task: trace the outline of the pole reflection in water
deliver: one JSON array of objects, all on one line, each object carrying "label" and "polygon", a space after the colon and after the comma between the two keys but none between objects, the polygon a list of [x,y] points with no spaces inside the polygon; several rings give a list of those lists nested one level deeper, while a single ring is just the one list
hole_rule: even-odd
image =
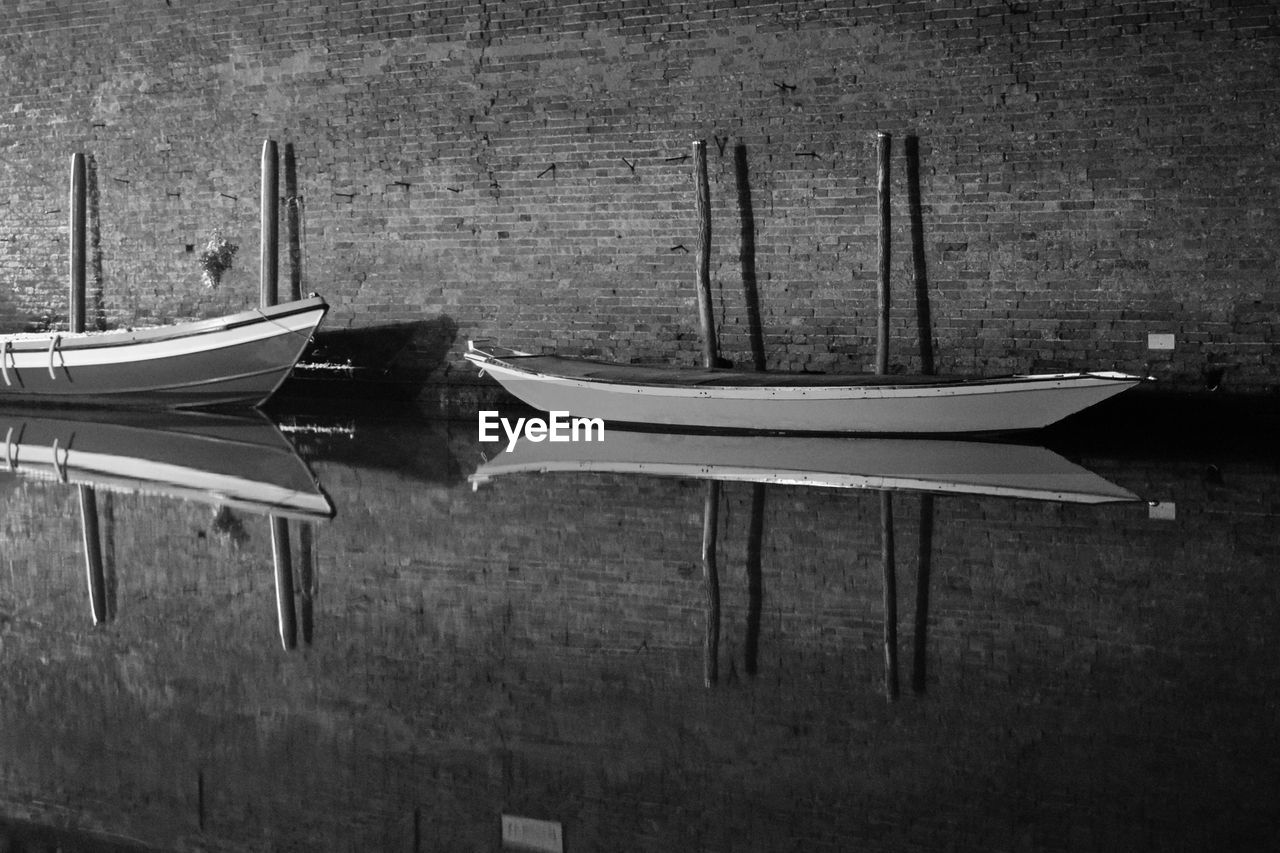
[{"label": "pole reflection in water", "polygon": [[929,590],[932,556],[934,495],[922,495],[920,501],[917,561],[916,600],[916,614],[914,624],[912,690],[918,694],[925,692],[927,680],[927,618],[929,607]]},{"label": "pole reflection in water", "polygon": [[94,625],[102,624],[110,618],[107,597],[107,584],[102,555],[101,541],[99,536],[98,511],[95,491],[91,486],[81,485],[77,487],[82,527],[82,536],[89,593],[91,615]]},{"label": "pole reflection in water", "polygon": [[701,552],[706,599],[704,683],[708,686],[716,684],[719,678],[720,600],[720,590],[717,559],[717,547],[719,520],[720,484],[710,479],[706,484],[703,519],[703,531]]},{"label": "pole reflection in water", "polygon": [[272,547],[278,626],[283,649],[288,651],[296,648],[300,628],[303,643],[310,646],[313,641],[314,615],[314,603],[318,580],[313,547],[314,524],[309,521],[299,521],[297,527],[297,551],[291,547],[290,520],[273,514],[269,519]]},{"label": "pole reflection in water", "polygon": [[[281,639],[286,649],[296,646],[292,561],[289,549],[288,520],[306,522],[333,517],[334,507],[293,447],[266,417],[254,412],[240,415],[73,408],[52,410],[8,408],[0,412],[0,429],[5,435],[6,469],[16,475],[74,485],[78,496],[91,618],[95,625],[109,621],[115,613],[112,492],[142,493],[204,503],[269,517],[275,556],[278,619]],[[304,553],[305,636],[309,639],[314,572],[309,526]],[[106,492],[101,519],[97,492]]]},{"label": "pole reflection in water", "polygon": [[313,641],[314,605],[318,581],[313,546],[314,522],[300,522],[298,526],[299,545],[298,549],[299,601],[302,639],[305,644],[310,645]]},{"label": "pole reflection in water", "polygon": [[274,515],[269,518],[271,533],[278,623],[280,636],[284,650],[295,649],[297,642],[297,633],[294,596],[293,571],[287,520]]},{"label": "pole reflection in water", "polygon": [[897,602],[893,518],[893,495],[889,490],[880,491],[881,547],[883,610],[883,641],[885,674],[884,685],[886,698],[892,701],[899,697],[897,653]]},{"label": "pole reflection in water", "polygon": [[748,602],[744,649],[744,669],[748,676],[755,676],[758,671],[758,658],[763,596],[762,553],[766,486],[762,483],[753,483],[751,487],[751,501],[748,527],[746,567]]},{"label": "pole reflection in water", "polygon": [[757,673],[759,622],[763,585],[760,558],[766,483],[877,491],[879,495],[884,673],[884,697],[894,701],[899,695],[897,594],[893,491],[921,492],[920,526],[912,685],[916,693],[925,692],[929,570],[934,494],[986,495],[1083,504],[1139,501],[1138,496],[1040,446],[989,442],[922,439],[715,435],[613,431],[601,442],[552,444],[521,442],[480,466],[470,479],[474,485],[521,472],[604,472],[704,479],[706,483],[703,514],[702,559],[706,602],[704,680],[708,687],[717,683],[719,674],[720,598],[717,551],[721,481],[752,483],[747,552],[748,605],[744,666],[749,675]]}]

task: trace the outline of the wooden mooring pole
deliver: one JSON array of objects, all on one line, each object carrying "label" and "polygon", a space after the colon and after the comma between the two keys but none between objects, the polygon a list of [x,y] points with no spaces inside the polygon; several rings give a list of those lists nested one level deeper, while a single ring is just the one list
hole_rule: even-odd
[{"label": "wooden mooring pole", "polygon": [[278,304],[278,246],[279,240],[278,197],[279,174],[277,145],[274,140],[266,140],[263,145],[261,162],[260,239],[260,304],[263,308]]},{"label": "wooden mooring pole", "polygon": [[703,343],[703,363],[705,367],[715,367],[718,361],[718,347],[715,333],[710,278],[710,253],[711,237],[710,194],[707,170],[706,147],[705,141],[694,141],[693,146],[696,184],[695,207],[698,220],[698,236],[696,246],[696,262],[699,317]]},{"label": "wooden mooring pole", "polygon": [[76,333],[84,331],[86,311],[86,169],[86,159],[84,153],[76,153],[72,155],[70,193],[70,286],[69,331]]},{"label": "wooden mooring pole", "polygon": [[880,131],[877,137],[878,155],[877,188],[879,219],[878,308],[877,350],[876,372],[882,375],[888,373],[888,355],[890,296],[890,254],[891,248],[890,213],[890,159],[891,135]]}]

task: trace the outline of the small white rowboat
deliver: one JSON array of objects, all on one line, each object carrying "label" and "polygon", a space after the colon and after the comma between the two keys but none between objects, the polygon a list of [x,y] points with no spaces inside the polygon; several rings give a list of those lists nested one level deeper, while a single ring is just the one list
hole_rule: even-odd
[{"label": "small white rowboat", "polygon": [[38,404],[184,408],[236,405],[258,406],[265,402],[288,376],[329,307],[321,297],[313,297],[215,319],[151,328],[101,332],[0,335],[0,404]]},{"label": "small white rowboat", "polygon": [[743,370],[630,365],[578,358],[504,351],[499,355],[470,344],[465,357],[516,397],[541,410],[622,423],[647,424],[676,427],[758,431],[887,434],[955,434],[1027,430],[1045,427],[1139,384],[1143,377],[1113,371],[1008,376],[984,379],[959,379],[930,376],[764,373]]}]

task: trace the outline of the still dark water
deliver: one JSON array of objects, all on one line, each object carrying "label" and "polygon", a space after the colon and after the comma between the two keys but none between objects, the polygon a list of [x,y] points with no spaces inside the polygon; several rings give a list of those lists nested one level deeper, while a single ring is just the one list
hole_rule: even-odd
[{"label": "still dark water", "polygon": [[[285,462],[174,445],[158,460],[163,438],[113,439],[91,423],[0,425],[18,472],[0,474],[0,662],[0,850],[64,849],[493,851],[524,843],[568,851],[1126,850],[1267,850],[1280,838],[1280,528],[1280,466],[1269,444],[1194,437],[1163,445],[1075,437],[1054,457],[1016,448],[846,444],[697,446],[663,464],[648,439],[596,446],[588,463],[546,443],[525,470],[504,470],[500,445],[480,445],[474,421],[281,417],[285,431],[333,505],[332,519],[308,497],[280,513],[289,543],[288,572],[277,572],[270,517],[222,476],[191,486],[210,459],[238,458],[240,479],[284,477]],[[102,576],[89,583],[81,528],[86,491],[93,495]],[[703,558],[714,540],[714,572]]]}]

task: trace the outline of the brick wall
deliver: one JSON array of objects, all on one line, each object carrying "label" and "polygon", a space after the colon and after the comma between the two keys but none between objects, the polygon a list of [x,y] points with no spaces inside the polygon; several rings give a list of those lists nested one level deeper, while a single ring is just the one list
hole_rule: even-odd
[{"label": "brick wall", "polygon": [[[764,343],[769,366],[862,371],[874,362],[875,132],[893,133],[895,212],[893,362],[910,370],[917,350],[905,209],[903,139],[919,137],[926,250],[940,369],[998,371],[1087,366],[1149,369],[1173,388],[1268,392],[1276,387],[1276,195],[1277,9],[1270,1],[793,3],[528,2],[158,3],[56,0],[7,8],[0,29],[2,161],[0,165],[0,321],[14,329],[63,319],[67,171],[73,150],[93,156],[92,318],[108,326],[215,314],[256,300],[258,157],[264,137],[295,148],[303,217],[304,284],[333,302],[331,328],[435,320],[457,336],[444,361],[425,365],[437,379],[471,378],[458,355],[467,336],[620,358],[692,361],[698,352],[691,249],[695,240],[690,141],[708,140],[714,221],[713,274],[722,347],[730,357],[748,359],[740,194],[749,189]],[[215,228],[241,247],[234,267],[216,291],[202,285],[196,258]],[[1147,332],[1174,333],[1173,353],[1147,351]]]}]

